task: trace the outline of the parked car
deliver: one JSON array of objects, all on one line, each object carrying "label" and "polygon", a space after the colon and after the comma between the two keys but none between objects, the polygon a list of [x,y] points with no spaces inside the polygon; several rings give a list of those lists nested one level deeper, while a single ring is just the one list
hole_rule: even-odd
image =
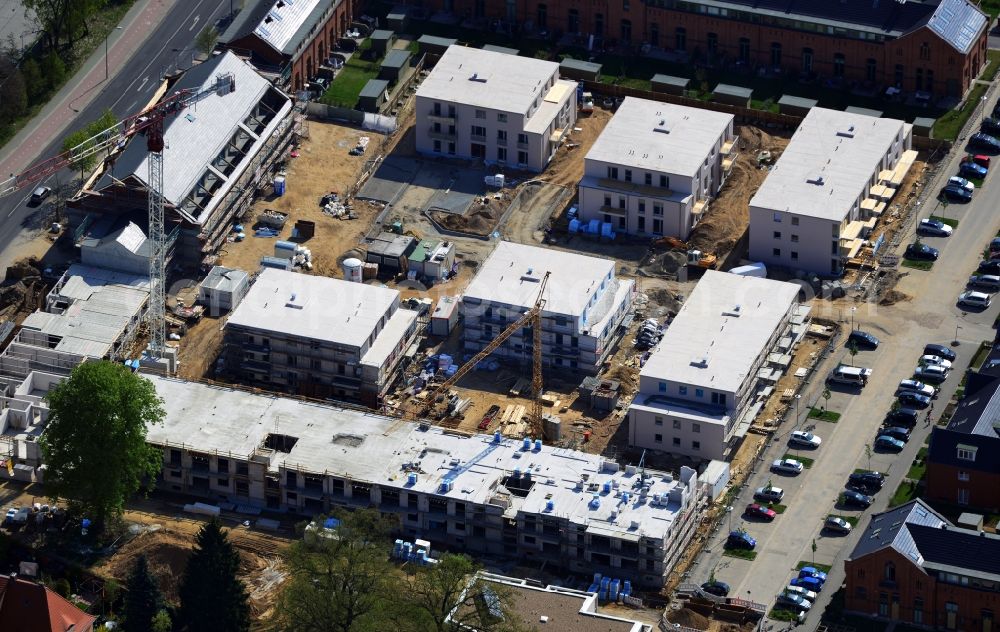
[{"label": "parked car", "polygon": [[926,355],[935,355],[950,361],[954,361],[956,359],[956,355],[954,351],[948,347],[944,345],[934,343],[930,343],[925,346],[923,353]]},{"label": "parked car", "polygon": [[942,189],[939,195],[939,199],[947,200],[948,202],[961,203],[967,203],[972,201],[972,193],[963,187],[949,184]]},{"label": "parked car", "polygon": [[944,357],[933,354],[923,354],[919,360],[919,364],[924,365],[929,365],[940,366],[950,370],[952,367],[952,362]]},{"label": "parked car", "polygon": [[812,605],[812,603],[799,595],[784,593],[777,595],[776,604],[778,607],[803,611],[808,611]]},{"label": "parked car", "polygon": [[806,577],[813,577],[825,583],[827,579],[827,573],[820,571],[816,568],[811,566],[805,566],[799,570],[799,575],[797,576],[801,578]]},{"label": "parked car", "polygon": [[51,194],[52,190],[50,187],[44,186],[39,186],[34,189],[29,199],[29,206],[38,206]]},{"label": "parked car", "polygon": [[822,444],[822,439],[811,432],[799,431],[791,431],[788,441],[789,445],[795,445],[808,448],[817,448]]},{"label": "parked car", "polygon": [[879,344],[879,339],[870,333],[860,330],[852,330],[848,337],[848,343],[852,342],[860,349],[869,349],[873,350],[878,348]]},{"label": "parked car", "polygon": [[804,468],[803,464],[797,460],[789,458],[774,460],[771,467],[771,471],[784,474],[796,475],[802,472]]},{"label": "parked car", "polygon": [[931,398],[936,398],[939,389],[924,383],[918,380],[904,379],[899,384],[897,388],[897,394],[901,392],[915,392]]},{"label": "parked car", "polygon": [[956,185],[965,188],[971,192],[974,192],[975,188],[975,184],[963,177],[959,176],[953,176],[949,178],[948,183],[950,185]]},{"label": "parked car", "polygon": [[817,593],[823,588],[823,582],[813,577],[796,577],[789,583],[793,586],[799,587]]},{"label": "parked car", "polygon": [[19,509],[15,507],[11,507],[7,509],[3,522],[6,525],[13,524],[15,517],[18,513]]},{"label": "parked car", "polygon": [[943,366],[935,365],[921,365],[914,371],[914,376],[922,381],[934,384],[939,384],[946,381],[951,371]]},{"label": "parked car", "polygon": [[911,433],[909,428],[898,426],[889,426],[879,429],[878,434],[888,436],[903,442],[908,442]]},{"label": "parked car", "polygon": [[753,550],[756,545],[756,540],[746,532],[742,531],[731,531],[728,536],[726,541],[725,548],[729,548]]},{"label": "parked car", "polygon": [[749,518],[759,519],[767,521],[773,521],[777,514],[774,510],[757,503],[748,504],[743,514]]},{"label": "parked car", "polygon": [[983,154],[977,154],[965,159],[967,161],[980,166],[988,170],[991,165],[991,157],[987,155]]},{"label": "parked car", "polygon": [[851,524],[842,518],[835,516],[828,516],[824,522],[823,528],[830,532],[841,534],[849,534],[852,528]]},{"label": "parked car", "polygon": [[914,243],[907,246],[904,255],[905,258],[915,260],[936,261],[939,256],[939,252],[937,249],[921,243]]},{"label": "parked car", "polygon": [[773,503],[780,502],[783,497],[783,489],[772,486],[770,487],[762,487],[757,489],[753,494],[754,499],[763,502],[769,502]]},{"label": "parked car", "polygon": [[988,260],[981,260],[977,268],[977,272],[988,274],[1000,275],[1000,259],[990,259]]},{"label": "parked car", "polygon": [[730,585],[722,581],[714,580],[702,584],[701,588],[704,592],[721,597],[727,597],[731,589]]},{"label": "parked car", "polygon": [[989,169],[975,162],[970,161],[961,163],[959,167],[959,176],[966,178],[970,178],[981,179],[985,178]]},{"label": "parked car", "polygon": [[1000,120],[988,117],[984,118],[981,124],[981,130],[986,133],[991,134],[995,134],[1000,132]]},{"label": "parked car", "polygon": [[960,294],[958,298],[958,304],[963,306],[981,309],[985,309],[989,307],[991,303],[989,295],[983,292],[971,291],[967,291]]},{"label": "parked car", "polygon": [[884,424],[893,425],[901,425],[914,426],[918,420],[919,412],[915,409],[906,407],[902,407],[890,411],[886,416]]},{"label": "parked car", "polygon": [[881,490],[884,483],[884,475],[876,471],[862,471],[850,474],[846,485],[848,489],[852,489],[858,491],[868,494],[875,493]]},{"label": "parked car", "polygon": [[842,501],[845,506],[852,506],[864,508],[869,508],[873,501],[873,497],[853,490],[846,490],[841,493]]},{"label": "parked car", "polygon": [[970,287],[974,287],[985,291],[994,292],[1000,291],[1000,275],[975,274],[970,276],[967,285]]},{"label": "parked car", "polygon": [[811,602],[815,602],[818,596],[817,593],[803,588],[799,586],[789,585],[784,590],[785,593],[798,595]]},{"label": "parked car", "polygon": [[982,132],[978,132],[971,135],[968,142],[968,146],[990,153],[1000,153],[1000,140],[988,134]]},{"label": "parked car", "polygon": [[[951,236],[953,229],[950,225],[944,223],[939,220],[929,219],[921,219],[917,228],[918,233],[929,236],[942,237],[946,237]],[[963,187],[959,187],[963,190],[969,191]],[[954,187],[958,185],[948,185]],[[971,192],[968,193],[971,197]]]},{"label": "parked car", "polygon": [[923,410],[929,407],[931,403],[931,398],[914,392],[907,391],[898,394],[897,398],[901,405],[912,408]]},{"label": "parked car", "polygon": [[899,452],[903,450],[905,446],[904,442],[887,435],[879,435],[874,442],[874,448],[891,452]]},{"label": "parked car", "polygon": [[855,387],[865,387],[872,374],[872,369],[865,367],[855,367],[844,365],[838,365],[827,378],[829,382],[849,385]]}]

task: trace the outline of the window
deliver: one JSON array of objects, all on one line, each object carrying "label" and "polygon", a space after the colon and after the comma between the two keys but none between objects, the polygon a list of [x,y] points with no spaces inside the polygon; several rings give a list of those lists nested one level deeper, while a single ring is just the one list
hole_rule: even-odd
[{"label": "window", "polygon": [[[645,200],[639,200],[638,203],[638,212],[641,216],[641,214],[645,214],[646,206]],[[640,218],[641,221],[644,218]]]},{"label": "window", "polygon": [[618,180],[618,168],[609,166],[607,169],[607,175],[608,179]]},{"label": "window", "polygon": [[656,418],[655,416],[654,422],[656,426],[663,426],[663,421],[662,417],[657,416]]},{"label": "window", "polygon": [[669,188],[669,178],[665,175],[660,175],[659,178],[659,186],[662,188]]},{"label": "window", "polygon": [[782,256],[781,255],[781,249],[779,248],[774,248],[772,251],[773,256],[778,257]]},{"label": "window", "polygon": [[965,505],[969,504],[970,500],[970,491],[967,489],[958,489],[958,495],[957,502],[961,505]]},{"label": "window", "polygon": [[[620,25],[620,33],[622,42],[627,43],[631,42],[632,28],[632,24],[630,20],[621,20]],[[624,10],[628,12],[628,0],[624,0]]]},{"label": "window", "polygon": [[700,450],[700,441],[692,441],[692,449],[696,450]]},{"label": "window", "polygon": [[810,48],[803,48],[802,53],[802,73],[811,73],[813,68],[813,50]]},{"label": "window", "polygon": [[707,34],[707,51],[710,56],[714,56],[718,50],[718,34],[711,32]]},{"label": "window", "polygon": [[877,60],[872,58],[866,59],[866,81],[873,82],[876,80],[877,70]]},{"label": "window", "polygon": [[520,144],[527,144],[528,142],[528,135],[525,133],[519,133],[518,136],[517,142]]},{"label": "window", "polygon": [[687,395],[688,393],[688,387],[685,385],[681,385],[678,387],[678,391],[680,395]]},{"label": "window", "polygon": [[663,438],[662,434],[655,434],[654,437],[654,441],[657,443],[662,443],[663,439]]},{"label": "window", "polygon": [[[663,207],[662,203],[654,202],[653,205],[653,212],[654,216],[663,216]],[[659,231],[656,227],[656,225],[659,220],[654,220],[654,230]]]},{"label": "window", "polygon": [[846,62],[845,57],[842,53],[838,53],[834,55],[833,66],[833,73],[834,77],[843,77],[845,72]]},{"label": "window", "polygon": [[914,599],[913,614],[913,622],[920,625],[923,621],[923,599],[918,597]]},{"label": "window", "polygon": [[628,169],[627,168],[624,172],[624,178],[626,182],[632,182],[632,170]]},{"label": "window", "polygon": [[608,207],[612,206],[611,205],[611,198],[610,194],[605,194],[604,197],[604,202],[603,206]]},{"label": "window", "polygon": [[894,71],[894,83],[897,88],[901,88],[904,81],[904,66],[901,64],[896,64]]},{"label": "window", "polygon": [[700,424],[698,423],[693,423],[692,426],[692,432],[696,433],[700,433]]},{"label": "window", "polygon": [[958,474],[958,480],[961,481],[968,481],[970,480],[969,473],[966,471],[959,471]]},{"label": "window", "polygon": [[526,151],[518,151],[518,163],[525,165],[528,163],[528,155]]},{"label": "window", "polygon": [[678,51],[682,51],[686,50],[686,31],[683,27],[679,27],[675,29],[675,49]]},{"label": "window", "polygon": [[957,448],[957,458],[963,460],[971,461],[975,461],[976,452],[976,448],[969,446],[965,446],[959,445]]},{"label": "window", "polygon": [[739,61],[745,64],[749,63],[750,55],[750,40],[747,38],[740,38],[739,41],[739,54],[738,52]]},{"label": "window", "polygon": [[792,234],[790,238],[792,243],[798,243],[799,241],[799,236],[796,234]]},{"label": "window", "polygon": [[475,118],[478,119],[485,119],[486,115],[484,110],[477,110],[479,109],[475,110]]},{"label": "window", "polygon": [[883,579],[886,581],[894,582],[896,578],[895,573],[895,566],[893,562],[886,562],[884,566],[883,573]]},{"label": "window", "polygon": [[580,32],[580,24],[579,9],[569,9],[568,12],[567,22],[568,26],[568,32],[576,34]]},{"label": "window", "polygon": [[673,423],[673,427],[676,431],[677,430],[681,429],[681,424],[680,420],[674,418]]},{"label": "window", "polygon": [[919,52],[919,58],[924,61],[929,61],[931,56],[929,43],[925,42],[921,44]]},{"label": "window", "polygon": [[507,138],[507,134],[506,130],[498,130],[497,133],[497,141],[502,141],[505,145]]},{"label": "window", "polygon": [[774,231],[773,234],[773,238],[776,239],[781,239],[781,232],[779,231]]},{"label": "window", "polygon": [[867,591],[865,587],[861,586],[857,586],[855,593],[856,598],[863,600],[867,600]]},{"label": "window", "polygon": [[698,398],[703,398],[704,396],[704,390],[700,388],[696,388],[695,391],[695,396]]},{"label": "window", "polygon": [[796,226],[800,225],[799,224],[799,217],[794,217],[794,215],[791,219],[791,225]]},{"label": "window", "polygon": [[509,116],[505,113],[498,113],[497,116],[497,121],[501,123],[506,123],[507,121],[507,116]]},{"label": "window", "polygon": [[647,186],[652,186],[652,174],[648,172],[644,174],[644,184]]},{"label": "window", "polygon": [[485,137],[486,133],[486,128],[481,126],[477,126],[473,125],[471,128],[471,135],[474,137]]},{"label": "window", "polygon": [[771,45],[771,65],[776,68],[781,66],[782,54],[782,47],[781,43],[777,42],[773,42]]},{"label": "window", "polygon": [[676,447],[680,447],[681,445],[681,439],[678,437],[673,437],[672,442],[673,446]]},{"label": "window", "polygon": [[793,260],[798,260],[800,254],[796,251],[791,251],[790,254],[790,258]]},{"label": "window", "polygon": [[664,382],[659,382],[658,387],[659,392],[665,393],[667,390],[667,384]]},{"label": "window", "polygon": [[497,160],[500,162],[505,162],[507,159],[507,149],[504,147],[497,147]]},{"label": "window", "polygon": [[781,213],[776,211],[773,215],[773,221],[777,223],[781,223],[782,221]]}]

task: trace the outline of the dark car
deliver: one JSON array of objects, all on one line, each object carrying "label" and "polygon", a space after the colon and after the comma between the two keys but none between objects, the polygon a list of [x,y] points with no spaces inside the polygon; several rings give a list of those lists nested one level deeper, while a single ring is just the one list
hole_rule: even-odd
[{"label": "dark car", "polygon": [[872,471],[863,471],[853,473],[848,477],[847,488],[869,494],[879,491],[884,484],[884,476],[880,472]]},{"label": "dark car", "polygon": [[30,194],[28,205],[31,206],[38,206],[51,194],[52,190],[50,187],[44,186],[39,186]]},{"label": "dark car", "polygon": [[851,490],[846,490],[842,492],[842,501],[845,506],[852,506],[864,508],[870,507],[873,501],[873,497]]},{"label": "dark car", "polygon": [[986,167],[970,161],[961,163],[958,171],[959,175],[965,178],[978,179],[984,179],[988,173],[988,169]]},{"label": "dark car", "polygon": [[933,343],[925,345],[923,353],[925,355],[934,355],[954,363],[956,357],[955,352],[950,348],[944,345]]},{"label": "dark car", "polygon": [[931,398],[911,391],[898,393],[897,398],[901,405],[909,408],[913,408],[923,410],[929,407],[931,403]]},{"label": "dark car", "polygon": [[746,532],[742,531],[732,531],[728,536],[725,544],[725,548],[730,549],[744,549],[753,550],[756,545],[756,540]]},{"label": "dark car", "polygon": [[981,260],[977,268],[978,272],[986,274],[1000,275],[1000,259]]},{"label": "dark car", "polygon": [[730,585],[721,581],[716,580],[712,581],[706,582],[701,585],[701,589],[705,592],[720,597],[727,597],[731,589]]},{"label": "dark car", "polygon": [[902,451],[905,446],[904,442],[884,434],[880,434],[875,440],[873,445],[876,450],[880,451],[897,453]]},{"label": "dark car", "polygon": [[878,434],[888,436],[904,442],[908,441],[910,434],[910,430],[907,428],[899,426],[888,426],[880,429]]},{"label": "dark car", "polygon": [[993,118],[985,118],[981,124],[981,130],[986,133],[991,134],[996,134],[1000,133],[1000,120]]},{"label": "dark car", "polygon": [[859,349],[877,349],[879,345],[879,339],[870,333],[860,330],[852,330],[848,337],[848,343],[853,342]]},{"label": "dark car", "polygon": [[988,134],[980,132],[978,132],[971,135],[969,139],[968,145],[973,148],[979,149],[988,153],[1000,153],[1000,140]]},{"label": "dark car", "polygon": [[948,185],[941,190],[939,197],[939,199],[946,200],[949,202],[960,203],[969,203],[972,199],[972,193],[966,188],[955,185]]},{"label": "dark car", "polygon": [[914,243],[907,246],[904,255],[905,258],[915,260],[936,261],[939,256],[939,252],[937,249],[922,243]]},{"label": "dark car", "polygon": [[902,407],[891,411],[886,415],[885,423],[891,425],[900,425],[915,426],[918,420],[919,412],[915,409],[906,407]]}]

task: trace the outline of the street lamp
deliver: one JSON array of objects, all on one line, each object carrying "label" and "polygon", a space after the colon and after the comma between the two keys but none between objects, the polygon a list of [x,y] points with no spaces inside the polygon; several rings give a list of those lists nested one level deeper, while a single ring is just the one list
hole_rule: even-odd
[{"label": "street lamp", "polygon": [[854,331],[855,327],[855,313],[857,309],[857,307],[852,305],[851,310],[851,328],[852,332]]},{"label": "street lamp", "polygon": [[799,401],[801,398],[801,394],[795,394],[794,399],[795,428],[797,428],[799,424]]},{"label": "street lamp", "polygon": [[[108,49],[108,42],[111,32],[110,30],[105,38],[105,65],[106,75],[105,80],[109,79],[109,72]],[[123,27],[117,25],[114,30],[123,30]]]},{"label": "street lamp", "polygon": [[729,505],[731,506],[727,506],[726,511],[728,515],[729,531],[731,534],[732,530],[732,518],[733,506]]},{"label": "street lamp", "polygon": [[958,337],[958,333],[961,328],[962,330],[962,327],[957,325],[956,326],[955,334],[953,342],[953,346],[959,346],[960,342]]}]

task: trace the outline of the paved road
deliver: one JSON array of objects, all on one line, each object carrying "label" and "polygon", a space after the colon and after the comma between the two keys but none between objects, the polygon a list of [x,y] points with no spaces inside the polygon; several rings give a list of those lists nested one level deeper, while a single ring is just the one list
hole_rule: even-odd
[{"label": "paved road", "polygon": [[[722,556],[722,544],[730,525],[725,519],[691,574],[691,581],[704,582],[714,568],[716,577],[731,584],[735,596],[772,604],[775,595],[788,583],[799,560],[812,560],[811,542],[816,541],[815,562],[833,565],[827,587],[810,616],[807,627],[814,630],[829,599],[843,580],[843,559],[849,554],[873,511],[883,511],[931,428],[920,422],[902,454],[872,454],[870,467],[888,473],[888,480],[872,509],[865,513],[833,507],[850,471],[870,466],[864,452],[893,401],[897,382],[909,377],[926,342],[952,344],[958,326],[957,369],[944,385],[935,406],[934,417],[941,413],[981,340],[993,340],[992,322],[1000,312],[1000,299],[985,313],[967,313],[955,306],[955,300],[978,261],[982,250],[1000,227],[1000,185],[988,178],[970,206],[949,205],[947,215],[961,221],[952,238],[923,240],[941,250],[941,258],[930,272],[910,270],[896,288],[914,298],[888,307],[860,303],[855,314],[857,326],[878,335],[882,342],[878,351],[858,353],[854,363],[873,368],[873,378],[863,392],[835,391],[828,407],[843,414],[838,424],[805,419],[805,402],[814,402],[823,389],[823,378],[838,361],[850,362],[842,347],[826,360],[803,391],[800,427],[809,428],[824,439],[821,448],[813,453],[798,452],[816,460],[812,467],[796,478],[771,474],[762,464],[733,505],[732,528],[742,525],[758,540],[758,558],[752,562]],[[739,517],[755,489],[770,482],[786,490],[784,503],[789,508],[772,523],[745,522]],[[849,536],[831,536],[821,531],[822,521],[829,513],[861,517],[857,530]],[[785,441],[794,424],[787,422],[765,453],[764,465],[790,451]],[[827,303],[818,302],[817,310],[829,309]],[[850,313],[840,315],[850,327]],[[838,318],[838,313],[826,313],[826,317]]]},{"label": "paved road", "polygon": [[[213,23],[228,14],[230,3],[226,0],[149,0],[138,4],[123,21],[123,29],[112,33],[109,44],[108,61],[111,77],[105,81],[105,63],[103,47],[96,51],[71,82],[35,120],[5,148],[0,161],[0,174],[16,173],[29,165],[59,153],[65,135],[99,117],[104,110],[109,108],[120,118],[143,107],[152,97],[164,73],[176,68],[189,68],[194,58],[193,41],[204,25]],[[0,200],[0,253],[11,244],[22,230],[39,223],[39,210],[26,208],[25,203],[31,188]],[[65,185],[76,176],[69,170],[64,170],[40,183],[50,186]],[[0,268],[9,263],[1,253]]]}]

